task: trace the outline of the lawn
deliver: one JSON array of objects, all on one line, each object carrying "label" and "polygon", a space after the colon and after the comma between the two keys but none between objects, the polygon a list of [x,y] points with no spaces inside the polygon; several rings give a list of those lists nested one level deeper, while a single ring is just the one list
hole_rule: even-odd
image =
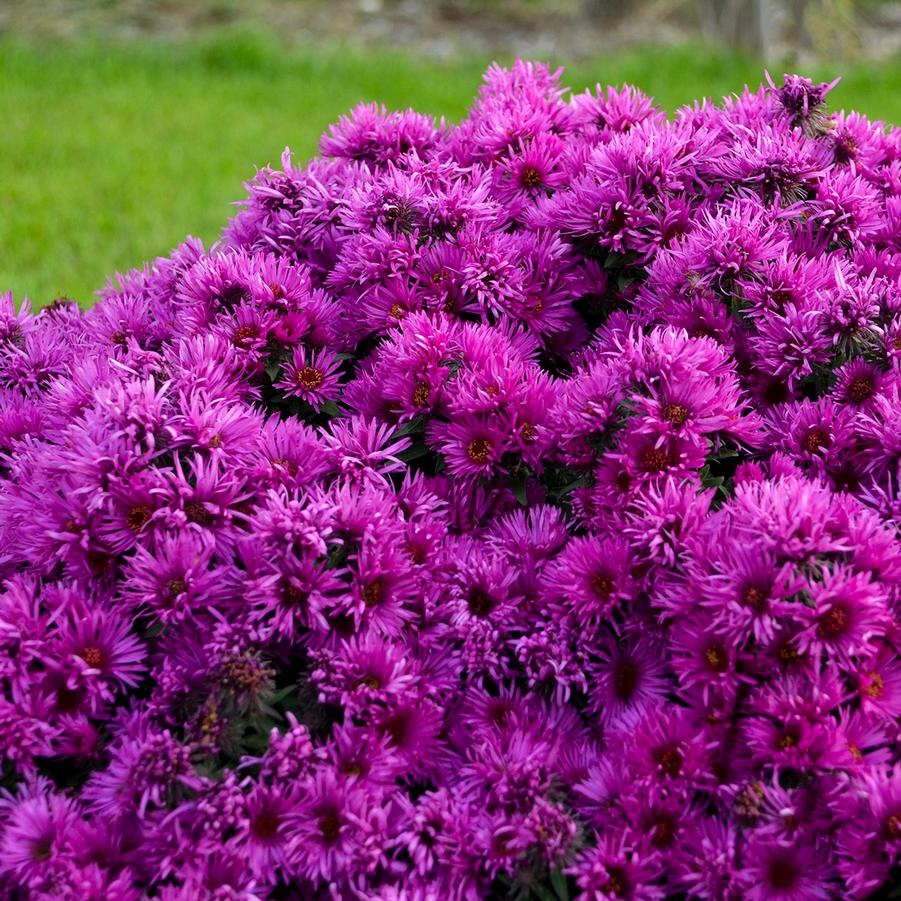
[{"label": "lawn", "polygon": [[[229,203],[243,196],[241,184],[260,165],[276,161],[287,143],[301,159],[314,153],[319,133],[342,112],[361,100],[378,100],[393,108],[410,106],[455,120],[466,110],[488,60],[473,58],[441,62],[388,53],[339,48],[286,48],[272,37],[244,33],[176,45],[163,43],[48,45],[0,42],[0,121],[4,122],[0,167],[0,292],[11,289],[17,300],[27,294],[37,306],[64,294],[88,305],[107,273],[132,267],[166,251],[189,233],[212,242],[230,213]],[[694,47],[627,53],[579,63],[568,69],[565,82],[577,89],[596,82],[635,82],[669,108],[703,95],[722,96],[762,77],[762,68],[750,61]],[[821,77],[843,74],[846,79],[833,95],[836,103],[894,123],[901,119],[901,65],[885,67],[853,66],[840,73],[825,69],[810,74]]]}]

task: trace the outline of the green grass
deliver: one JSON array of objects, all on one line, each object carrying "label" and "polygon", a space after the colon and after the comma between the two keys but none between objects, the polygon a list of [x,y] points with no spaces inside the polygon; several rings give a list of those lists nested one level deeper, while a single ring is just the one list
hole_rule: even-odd
[{"label": "green grass", "polygon": [[[464,114],[489,59],[430,61],[390,53],[333,48],[285,48],[272,37],[243,34],[181,44],[92,44],[31,46],[7,40],[0,42],[0,120],[4,125],[0,156],[0,289],[31,297],[37,306],[63,294],[87,305],[108,274],[135,266],[166,252],[188,233],[214,241],[230,213],[230,203],[244,195],[241,185],[261,164],[276,163],[286,143],[304,160],[314,153],[318,136],[330,122],[360,100],[378,100],[391,107],[410,107],[454,119]],[[748,61],[694,47],[629,53],[575,64],[566,72],[566,83],[577,88],[598,82],[635,82],[669,108],[703,95],[720,96],[761,80],[762,67]],[[837,103],[895,123],[901,116],[901,63],[887,67],[852,67],[834,96]],[[834,75],[828,68],[813,75]]]}]

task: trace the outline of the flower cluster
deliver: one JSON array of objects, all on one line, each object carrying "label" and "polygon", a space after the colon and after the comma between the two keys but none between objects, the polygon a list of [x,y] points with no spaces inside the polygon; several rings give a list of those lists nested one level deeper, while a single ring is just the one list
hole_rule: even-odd
[{"label": "flower cluster", "polygon": [[164,259],[111,280],[87,312],[61,298],[35,314],[0,296],[0,897],[47,899],[370,899],[374,901],[477,901],[481,899],[780,901],[862,899],[899,875],[901,804],[901,137],[880,123],[825,108],[829,86],[794,76],[726,100],[679,109],[671,119],[633,87],[566,94],[557,71],[523,62],[491,68],[467,118],[458,125],[362,105],[332,128],[309,165],[260,169],[220,242],[208,249],[191,238]]}]

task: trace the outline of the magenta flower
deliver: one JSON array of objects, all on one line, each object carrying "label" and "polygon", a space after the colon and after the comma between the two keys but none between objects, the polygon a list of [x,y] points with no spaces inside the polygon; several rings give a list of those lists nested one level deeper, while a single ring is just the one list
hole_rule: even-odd
[{"label": "magenta flower", "polygon": [[898,132],[855,113],[829,113],[832,88],[798,76],[667,113],[630,85],[569,95],[560,70],[520,61],[490,68],[469,113],[457,124],[361,104],[322,137],[320,158],[259,168],[219,243],[187,239],[167,256],[109,280],[90,311],[61,299],[39,310],[0,293],[0,860],[0,898],[329,899],[472,901],[492,897],[733,901],[881,897],[897,879],[901,841],[901,537],[901,187]]},{"label": "magenta flower", "polygon": [[308,402],[316,410],[320,409],[324,402],[334,400],[338,395],[340,363],[331,355],[323,351],[309,352],[302,348],[295,350],[291,363],[286,366],[281,379],[275,382],[275,386],[283,389],[286,395],[298,397]]}]

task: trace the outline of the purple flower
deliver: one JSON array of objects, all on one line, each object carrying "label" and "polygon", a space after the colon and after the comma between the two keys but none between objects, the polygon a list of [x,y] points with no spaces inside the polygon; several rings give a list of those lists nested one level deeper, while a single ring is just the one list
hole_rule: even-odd
[{"label": "purple flower", "polygon": [[190,763],[190,750],[173,736],[169,730],[157,730],[145,720],[137,718],[126,724],[115,746],[115,753],[106,769],[97,772],[85,790],[85,794],[97,811],[114,816],[137,815],[142,818],[149,807],[160,807],[175,793],[185,789],[200,788],[201,782]]},{"label": "purple flower", "polygon": [[376,901],[472,901],[491,896],[802,901],[885,893],[901,851],[901,628],[901,183],[897,132],[852,112],[832,116],[825,105],[834,86],[799,77],[667,113],[630,85],[569,95],[558,70],[519,60],[508,69],[493,64],[470,111],[458,125],[362,104],[322,137],[320,159],[259,169],[220,243],[188,239],[165,257],[109,280],[88,312],[60,299],[37,313],[0,294],[0,780],[0,896],[54,898],[370,898]]}]

